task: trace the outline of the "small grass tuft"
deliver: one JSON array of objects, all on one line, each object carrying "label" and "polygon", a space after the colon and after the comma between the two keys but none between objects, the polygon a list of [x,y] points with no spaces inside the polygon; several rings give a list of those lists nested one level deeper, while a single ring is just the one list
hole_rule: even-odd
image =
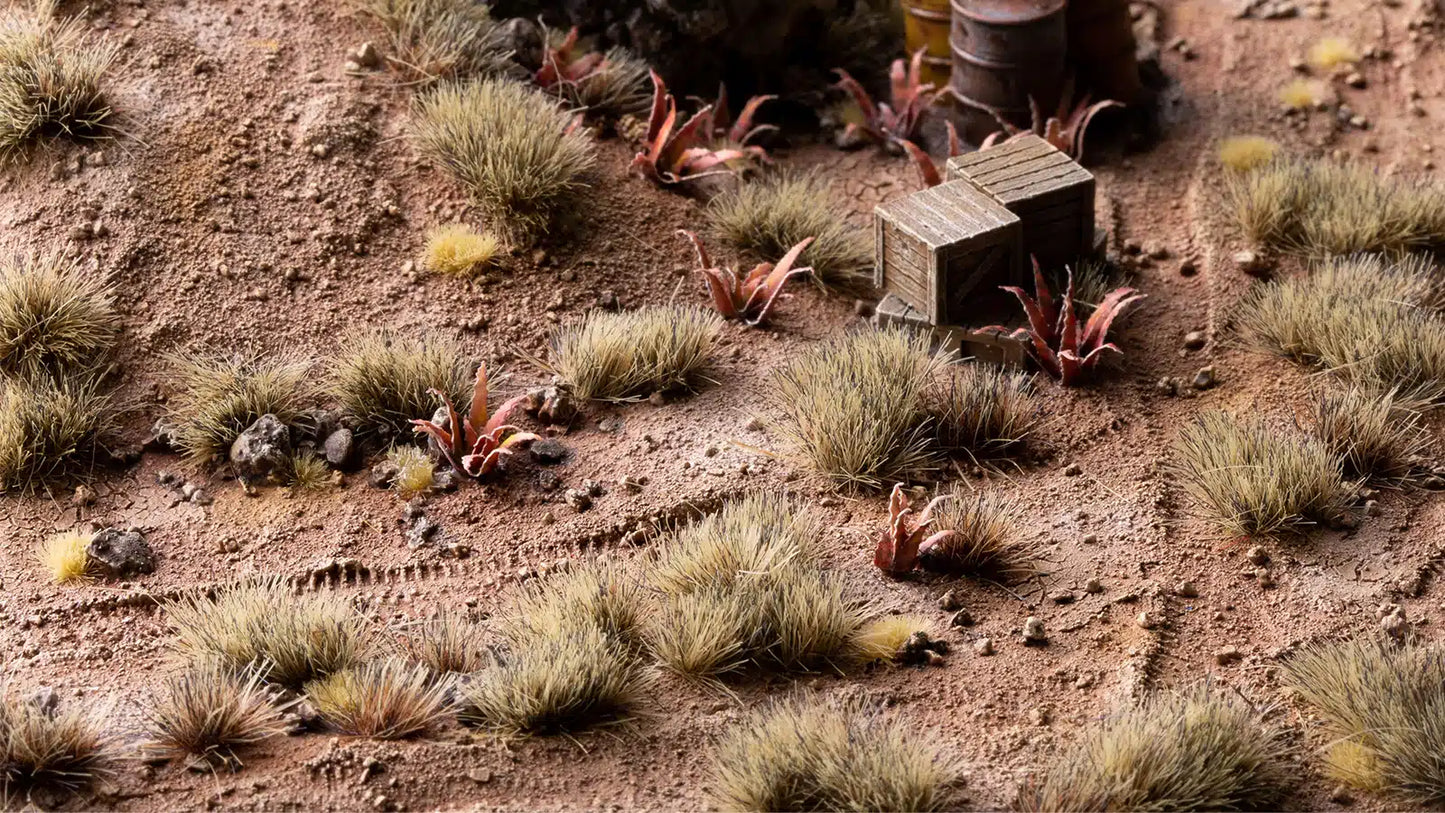
[{"label": "small grass tuft", "polygon": [[490,228],[516,244],[527,245],[546,233],[558,215],[586,187],[582,177],[594,167],[595,147],[585,133],[570,126],[573,118],[552,99],[515,81],[489,79],[471,83],[442,85],[419,96],[414,106],[411,135],[419,153],[463,184],[476,205],[488,219]]},{"label": "small grass tuft", "polygon": [[215,768],[242,764],[236,752],[286,732],[281,720],[281,710],[275,705],[259,671],[249,670],[238,673],[213,659],[207,659],[165,679],[159,692],[152,696],[144,711],[147,732],[141,750],[148,758],[183,759],[194,767]]},{"label": "small grass tuft", "polygon": [[1218,149],[1218,157],[1222,165],[1234,172],[1247,172],[1267,164],[1275,158],[1281,147],[1278,143],[1266,137],[1251,135],[1229,137],[1220,142]]},{"label": "small grass tuft", "polygon": [[1416,470],[1430,445],[1420,412],[1399,403],[1394,392],[1379,394],[1350,387],[1329,390],[1318,395],[1314,405],[1313,430],[1331,452],[1342,460],[1345,475],[1354,479],[1371,479],[1384,482],[1398,482],[1408,479]]},{"label": "small grass tuft", "polygon": [[1017,521],[1018,508],[1013,500],[994,491],[968,491],[956,487],[933,511],[933,522],[925,533],[952,532],[922,553],[919,563],[926,569],[941,572],[1004,577],[1017,577],[1034,573],[1034,548],[1022,536]]},{"label": "small grass tuft", "polygon": [[111,40],[97,41],[89,36],[87,22],[78,17],[57,18],[57,0],[14,3],[0,15],[0,160],[15,160],[36,143],[56,138],[95,139],[114,135],[113,113],[100,84],[119,53],[119,45]]},{"label": "small grass tuft", "polygon": [[320,491],[331,487],[335,482],[332,475],[332,471],[325,459],[310,451],[305,451],[292,456],[287,480],[290,487],[296,491]]},{"label": "small grass tuft", "polygon": [[858,810],[881,811],[927,811],[944,809],[950,805],[950,791],[960,777],[959,764],[933,744],[933,738],[921,736],[900,722],[854,704],[838,706],[811,699],[797,698],[775,703],[754,713],[722,739],[713,758],[709,788],[713,803],[725,810],[759,811]]},{"label": "small grass tuft", "polygon": [[1286,663],[1286,681],[1301,698],[1318,712],[1330,741],[1324,752],[1329,774],[1338,781],[1362,790],[1383,792],[1422,805],[1436,805],[1445,800],[1445,768],[1438,756],[1445,747],[1445,659],[1438,648],[1366,639],[1310,647],[1298,653]]},{"label": "small grass tuft", "polygon": [[516,68],[503,31],[491,16],[487,5],[465,0],[354,0],[360,11],[378,21],[389,33],[394,54],[389,61],[413,78],[422,81],[503,75],[515,72]]},{"label": "small grass tuft", "polygon": [[520,641],[535,637],[555,638],[577,624],[584,624],[602,631],[608,638],[632,649],[641,643],[641,622],[647,611],[641,586],[617,565],[588,563],[525,585],[520,592],[515,616],[504,623],[503,633],[509,640]]},{"label": "small grass tuft", "polygon": [[760,622],[757,604],[751,603],[751,597],[739,591],[716,589],[703,590],[663,597],[661,606],[648,627],[650,650],[664,668],[687,679],[713,680],[742,669],[749,663],[749,642]]},{"label": "small grass tuft", "polygon": [[168,358],[173,391],[168,406],[168,418],[173,426],[174,443],[193,463],[201,464],[226,455],[237,436],[265,414],[273,414],[286,425],[293,425],[300,417],[312,394],[309,384],[310,363],[291,356],[259,357],[192,356],[173,354]]},{"label": "small grass tuft", "polygon": [[495,258],[501,247],[500,241],[493,235],[479,232],[464,224],[454,223],[437,227],[429,231],[423,253],[423,267],[435,273],[470,277],[485,267]]},{"label": "small grass tuft", "polygon": [[105,731],[103,721],[110,709],[95,709],[93,704],[74,704],[56,713],[50,712],[29,701],[8,694],[0,699],[0,803],[9,808],[12,799],[30,800],[28,795],[35,791],[77,792],[113,778],[120,761],[117,740]]},{"label": "small grass tuft", "polygon": [[79,373],[94,367],[112,348],[120,323],[114,307],[111,286],[97,277],[84,275],[75,262],[57,254],[23,256],[0,262],[0,372],[32,378]]},{"label": "small grass tuft", "polygon": [[852,288],[865,283],[873,261],[871,240],[867,231],[851,225],[832,199],[826,179],[816,174],[780,174],[741,186],[714,199],[706,210],[714,235],[737,250],[749,253],[760,261],[775,262],[801,241],[812,236],[814,241],[801,256],[797,266],[813,268],[815,278],[829,287]]},{"label": "small grass tuft", "polygon": [[[649,63],[622,46],[607,50],[602,66],[579,81],[560,81],[552,90],[562,97],[570,107],[585,109],[589,114],[609,118],[645,114],[650,102]],[[558,37],[561,32],[551,32]]]},{"label": "small grass tuft", "polygon": [[975,457],[986,457],[1006,453],[1025,441],[1040,426],[1041,410],[1032,375],[980,362],[944,365],[927,393],[928,410],[940,441],[945,449],[963,451]]},{"label": "small grass tuft", "polygon": [[283,580],[273,578],[229,588],[214,594],[197,592],[168,603],[165,608],[176,637],[176,649],[193,660],[216,658],[233,671],[264,667],[267,682],[298,690],[306,683],[361,664],[372,653],[373,641],[365,620],[341,596],[330,594],[296,596]]},{"label": "small grass tuft", "polygon": [[407,339],[385,330],[355,334],[344,342],[345,351],[334,362],[328,385],[329,392],[341,406],[343,413],[362,434],[409,438],[413,436],[410,420],[430,418],[439,404],[431,389],[442,391],[457,408],[465,411],[470,403],[472,370],[456,342],[431,333],[416,339]]},{"label": "small grass tuft", "polygon": [[1323,442],[1300,433],[1279,431],[1257,419],[1241,419],[1225,412],[1210,411],[1182,431],[1177,446],[1175,467],[1187,491],[1205,508],[1209,519],[1233,536],[1272,536],[1343,518],[1353,491],[1345,482],[1341,462]]},{"label": "small grass tuft", "polygon": [[918,632],[926,632],[933,626],[928,618],[916,615],[886,615],[868,622],[854,634],[851,646],[860,661],[869,662],[894,660],[912,635]]},{"label": "small grass tuft", "polygon": [[617,313],[593,310],[582,322],[557,329],[550,341],[550,358],[541,365],[572,386],[577,398],[619,401],[642,398],[656,392],[696,387],[710,361],[723,323],[717,313],[692,306],[651,306]]},{"label": "small grass tuft", "polygon": [[409,499],[429,490],[435,482],[435,461],[425,449],[410,445],[400,445],[391,448],[387,454],[387,460],[397,469],[391,483],[392,488],[402,499]]},{"label": "small grass tuft", "polygon": [[1038,780],[1022,789],[1017,807],[1026,811],[1166,810],[1276,810],[1291,777],[1283,759],[1287,748],[1278,730],[1265,727],[1256,711],[1241,700],[1197,689],[1187,694],[1157,698],[1109,719],[1085,735]]},{"label": "small grass tuft", "polygon": [[726,502],[719,510],[673,532],[660,546],[657,560],[648,573],[649,582],[666,596],[673,597],[732,586],[742,579],[794,563],[813,564],[813,550],[822,527],[816,515],[786,497],[774,494],[757,494]]},{"label": "small grass tuft", "polygon": [[1307,62],[1314,69],[1323,72],[1331,72],[1338,68],[1354,65],[1362,59],[1360,53],[1349,40],[1338,37],[1325,37],[1314,44],[1308,49]]},{"label": "small grass tuft", "polygon": [[91,534],[72,531],[54,535],[45,540],[36,550],[36,558],[55,584],[84,583],[93,580],[87,550],[92,538]]},{"label": "small grass tuft", "polygon": [[103,393],[94,379],[89,377],[37,381],[15,378],[0,380],[0,492],[30,493],[82,475],[94,466],[103,440],[115,430],[116,415],[110,396]]},{"label": "small grass tuft", "polygon": [[384,740],[404,739],[420,735],[439,722],[448,710],[451,685],[449,680],[436,680],[433,672],[425,666],[394,659],[386,659],[348,668],[307,684],[306,693],[324,719],[344,734]]},{"label": "small grass tuft", "polygon": [[1324,83],[1316,80],[1296,79],[1283,86],[1279,92],[1279,100],[1284,107],[1291,110],[1309,110],[1326,103],[1331,97],[1329,89]]},{"label": "small grass tuft", "polygon": [[900,330],[867,330],[823,343],[785,364],[773,377],[772,400],[781,417],[776,430],[790,447],[790,452],[813,472],[842,487],[875,489],[937,467],[928,424],[928,393],[943,360],[930,352],[926,338]]},{"label": "small grass tuft", "polygon": [[436,618],[419,624],[413,629],[406,631],[401,638],[401,650],[411,662],[424,665],[438,675],[475,673],[484,666],[483,647],[484,628],[460,613],[446,612]]}]

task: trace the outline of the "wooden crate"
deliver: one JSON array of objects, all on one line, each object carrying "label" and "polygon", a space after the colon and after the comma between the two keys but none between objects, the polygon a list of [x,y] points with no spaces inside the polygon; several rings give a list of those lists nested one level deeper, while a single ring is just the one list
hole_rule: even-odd
[{"label": "wooden crate", "polygon": [[967,182],[947,183],[886,202],[875,208],[875,285],[918,311],[933,325],[955,324],[965,310],[969,294],[982,283],[1002,284],[1018,279],[1022,266],[1020,218]]},{"label": "wooden crate", "polygon": [[1039,136],[1031,134],[987,149],[952,158],[948,161],[947,172],[950,180],[968,182],[992,196],[1022,220],[1024,257],[1034,255],[1046,268],[1073,265],[1093,251],[1095,234],[1094,176]]}]

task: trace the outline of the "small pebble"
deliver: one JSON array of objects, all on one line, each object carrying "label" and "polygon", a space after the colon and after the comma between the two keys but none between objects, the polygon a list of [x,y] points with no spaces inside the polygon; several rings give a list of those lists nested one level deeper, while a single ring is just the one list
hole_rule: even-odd
[{"label": "small pebble", "polygon": [[1226,646],[1215,652],[1215,659],[1217,664],[1223,666],[1232,664],[1242,659],[1243,655],[1237,647],[1233,646]]},{"label": "small pebble", "polygon": [[1098,578],[1091,578],[1086,583],[1084,590],[1090,594],[1099,594],[1104,592],[1104,587]]},{"label": "small pebble", "polygon": [[1042,621],[1036,617],[1030,616],[1025,621],[1022,628],[1022,638],[1026,644],[1043,644],[1048,641]]},{"label": "small pebble", "polygon": [[974,642],[973,648],[977,655],[982,656],[992,656],[995,652],[994,645],[992,639],[988,637],[983,637]]},{"label": "small pebble", "polygon": [[1175,592],[1178,596],[1186,598],[1197,598],[1199,594],[1197,586],[1191,581],[1183,581],[1176,587]]},{"label": "small pebble", "polygon": [[1186,350],[1195,351],[1202,349],[1206,343],[1206,338],[1204,332],[1195,330],[1197,331],[1191,331],[1184,336],[1184,346]]}]

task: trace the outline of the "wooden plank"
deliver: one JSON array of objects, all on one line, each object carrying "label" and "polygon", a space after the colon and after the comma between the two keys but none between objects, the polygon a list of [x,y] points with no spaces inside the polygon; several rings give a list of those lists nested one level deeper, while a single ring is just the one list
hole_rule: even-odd
[{"label": "wooden plank", "polygon": [[969,176],[987,188],[993,190],[1017,177],[1036,174],[1048,171],[1058,171],[1062,174],[1072,174],[1072,168],[1079,166],[1062,152],[1055,151],[1050,154],[1036,157],[1031,159],[993,168],[986,172],[971,172]]},{"label": "wooden plank", "polygon": [[1015,221],[1016,217],[992,196],[971,182],[954,182],[936,187],[940,192],[940,198],[952,209],[969,213],[980,228],[996,228]]},{"label": "wooden plank", "polygon": [[1001,174],[982,182],[986,190],[998,199],[1003,200],[1010,196],[1016,196],[1025,190],[1034,188],[1042,192],[1050,191],[1054,189],[1077,187],[1092,182],[1092,176],[1086,173],[1082,175],[1071,170],[1072,161],[1060,153],[1061,162],[1024,167],[1018,167],[1018,171],[1005,175]]}]

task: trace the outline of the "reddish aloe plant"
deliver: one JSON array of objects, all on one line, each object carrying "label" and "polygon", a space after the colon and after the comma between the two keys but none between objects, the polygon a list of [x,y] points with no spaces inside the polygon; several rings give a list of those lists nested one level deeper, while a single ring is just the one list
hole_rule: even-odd
[{"label": "reddish aloe plant", "polygon": [[[732,172],[729,163],[765,158],[765,154],[761,147],[746,145],[746,140],[756,135],[761,128],[752,127],[752,115],[766,97],[755,98],[736,122],[727,127],[720,124],[714,106],[705,106],[679,127],[676,102],[657,73],[652,70],[651,77],[654,87],[653,101],[644,148],[634,159],[632,167],[643,176],[659,184],[668,185],[712,175]],[[729,146],[718,148],[712,146],[720,126],[730,135],[737,134],[738,138]]]},{"label": "reddish aloe plant", "polygon": [[477,371],[469,414],[464,417],[460,415],[445,394],[435,389],[430,391],[444,403],[447,413],[446,425],[426,420],[413,420],[414,431],[434,440],[449,464],[457,471],[472,477],[482,477],[494,471],[502,458],[512,453],[514,447],[540,439],[536,434],[522,432],[506,422],[510,415],[526,401],[527,395],[521,395],[507,401],[492,416],[488,416],[488,384],[486,368],[483,364]]},{"label": "reddish aloe plant", "polygon": [[[1035,296],[1031,297],[1020,288],[1008,285],[1001,288],[1016,296],[1024,308],[1029,324],[1012,332],[1011,338],[1022,340],[1027,351],[1040,367],[1068,386],[1077,384],[1094,372],[1105,351],[1122,353],[1117,346],[1106,341],[1111,324],[1131,305],[1146,297],[1130,287],[1120,287],[1107,294],[1081,329],[1076,315],[1072,269],[1068,271],[1067,289],[1061,301],[1055,302],[1038,261],[1033,260]],[[1006,328],[994,325],[979,332],[1005,332]]]},{"label": "reddish aloe plant", "polygon": [[542,65],[534,75],[534,82],[542,88],[550,90],[565,84],[580,84],[592,76],[603,71],[606,66],[606,55],[599,52],[591,52],[580,55],[574,54],[579,34],[578,29],[574,26],[561,43],[554,47],[549,45],[545,50]]},{"label": "reddish aloe plant", "polygon": [[888,575],[899,576],[911,572],[918,564],[920,551],[930,547],[952,532],[942,531],[924,538],[932,521],[932,513],[936,506],[947,499],[947,495],[934,498],[916,518],[901,482],[893,487],[889,501],[889,527],[881,532],[875,551],[874,564]]},{"label": "reddish aloe plant", "polygon": [[901,59],[894,61],[890,72],[891,98],[888,103],[875,103],[864,87],[842,68],[834,69],[839,78],[837,86],[848,92],[861,112],[863,121],[848,123],[843,134],[844,141],[854,143],[865,141],[884,146],[895,140],[911,140],[915,138],[925,112],[938,96],[938,92],[932,84],[921,83],[921,65],[924,49],[918,49],[905,69],[905,62]]},{"label": "reddish aloe plant", "polygon": [[713,265],[701,240],[694,232],[679,230],[695,247],[700,263],[699,271],[703,276],[718,313],[728,319],[741,319],[751,326],[759,325],[767,316],[786,283],[793,277],[811,272],[811,267],[793,267],[801,253],[815,240],[810,237],[793,246],[776,265],[767,262],[756,265],[746,276],[740,277],[735,270]]},{"label": "reddish aloe plant", "polygon": [[[902,138],[900,143],[914,162],[919,172],[921,182],[925,188],[930,188],[943,183],[943,178],[934,162],[927,152],[913,142]],[[948,135],[949,158],[964,154],[964,146],[952,122],[945,122]]]},{"label": "reddish aloe plant", "polygon": [[1025,130],[1015,127],[1000,117],[997,111],[991,111],[1003,129],[988,136],[981,145],[980,150],[1032,133],[1046,140],[1053,146],[1076,160],[1082,160],[1087,129],[1096,114],[1105,109],[1123,107],[1121,103],[1109,99],[1091,104],[1087,94],[1076,104],[1072,104],[1073,82],[1071,78],[1066,84],[1055,115],[1045,119],[1034,99],[1030,98],[1031,120],[1031,130]]},{"label": "reddish aloe plant", "polygon": [[746,149],[751,157],[764,161],[768,160],[762,147],[752,146],[752,142],[765,133],[778,130],[775,125],[753,123],[762,104],[777,99],[775,95],[755,96],[749,99],[736,121],[731,120],[725,85],[720,85],[717,100],[712,104],[703,107],[704,122],[700,129],[702,134],[712,142],[713,146],[723,146]]}]

